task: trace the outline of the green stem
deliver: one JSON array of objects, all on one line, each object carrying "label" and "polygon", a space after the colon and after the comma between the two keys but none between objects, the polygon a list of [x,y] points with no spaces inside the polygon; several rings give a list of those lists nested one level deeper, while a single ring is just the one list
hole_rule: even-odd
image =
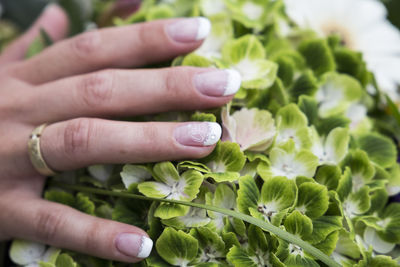
[{"label": "green stem", "polygon": [[327,265],[331,267],[339,267],[341,266],[328,256],[310,244],[291,234],[267,222],[255,218],[245,214],[239,213],[235,211],[213,206],[190,202],[166,199],[153,198],[125,192],[111,191],[101,189],[82,186],[78,185],[73,185],[52,181],[48,183],[51,186],[57,186],[66,189],[96,194],[111,196],[144,200],[161,202],[178,204],[213,211],[242,220],[259,227],[265,231],[269,232],[290,243],[297,245],[307,252]]}]

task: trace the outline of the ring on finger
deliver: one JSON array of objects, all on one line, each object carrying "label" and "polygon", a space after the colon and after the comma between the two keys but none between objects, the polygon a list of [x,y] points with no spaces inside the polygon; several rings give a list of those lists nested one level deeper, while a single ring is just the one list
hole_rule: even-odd
[{"label": "ring on finger", "polygon": [[40,145],[40,140],[42,133],[46,127],[48,123],[44,123],[33,130],[29,138],[28,145],[28,149],[31,162],[35,169],[41,174],[45,176],[52,176],[58,174],[48,166],[42,155]]}]

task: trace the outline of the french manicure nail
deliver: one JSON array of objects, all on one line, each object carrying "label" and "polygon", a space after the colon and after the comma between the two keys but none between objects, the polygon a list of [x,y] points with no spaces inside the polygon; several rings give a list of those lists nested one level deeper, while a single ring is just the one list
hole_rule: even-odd
[{"label": "french manicure nail", "polygon": [[188,123],[182,126],[176,127],[174,134],[175,139],[181,144],[187,146],[210,146],[216,144],[221,137],[222,131],[221,127],[218,123],[210,122],[194,122],[192,123]]},{"label": "french manicure nail", "polygon": [[145,236],[131,233],[122,233],[117,237],[116,242],[116,247],[121,253],[131,257],[143,258],[147,258],[150,254],[152,250],[153,245],[153,241],[149,238]]},{"label": "french manicure nail", "polygon": [[209,34],[211,30],[211,25],[210,21],[206,18],[202,17],[198,17],[194,18],[182,19],[174,23],[167,25],[167,33],[174,41],[186,43],[189,42],[193,42],[205,39]]},{"label": "french manicure nail", "polygon": [[226,96],[235,94],[239,89],[241,85],[241,76],[239,72],[235,70],[231,69],[224,70],[218,70],[200,73],[194,76],[194,82],[196,87],[202,94],[210,96]]}]

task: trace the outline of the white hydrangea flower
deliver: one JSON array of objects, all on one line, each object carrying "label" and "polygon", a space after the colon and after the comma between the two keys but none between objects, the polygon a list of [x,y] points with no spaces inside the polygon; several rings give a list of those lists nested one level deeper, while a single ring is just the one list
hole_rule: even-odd
[{"label": "white hydrangea flower", "polygon": [[374,0],[284,0],[288,16],[297,24],[302,28],[308,28],[313,30],[319,35],[324,37],[334,33],[340,35],[344,44],[351,49],[362,52],[365,60],[369,69],[375,74],[380,86],[395,102],[400,103],[400,95],[398,91],[398,86],[400,83],[400,32],[386,19],[387,13],[385,7],[381,2]]}]

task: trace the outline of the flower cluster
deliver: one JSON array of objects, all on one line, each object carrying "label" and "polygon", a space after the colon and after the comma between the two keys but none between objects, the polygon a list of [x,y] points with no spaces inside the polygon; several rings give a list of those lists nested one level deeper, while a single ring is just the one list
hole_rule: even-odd
[{"label": "flower cluster", "polygon": [[[219,121],[223,126],[223,137],[212,154],[202,160],[119,166],[95,166],[72,173],[65,173],[54,179],[63,180],[67,175],[77,183],[142,195],[153,198],[197,203],[245,214],[263,222],[269,223],[306,242],[319,250],[342,266],[398,266],[400,260],[400,203],[389,203],[389,197],[400,193],[400,166],[397,162],[397,143],[400,137],[399,122],[400,114],[393,103],[380,92],[374,74],[365,62],[362,54],[348,47],[340,35],[322,37],[311,31],[300,31],[297,25],[286,15],[284,2],[279,0],[168,0],[161,1],[145,0],[138,12],[128,18],[114,20],[118,25],[164,18],[186,16],[207,16],[212,23],[212,33],[197,51],[175,59],[171,65],[226,68],[236,69],[243,77],[242,87],[231,103],[221,109],[204,112],[188,113],[177,117],[199,121]],[[324,266],[321,260],[299,245],[292,244],[277,234],[266,232],[260,228],[237,217],[228,216],[214,211],[167,202],[106,198],[84,193],[74,194],[51,188],[44,194],[47,199],[66,204],[90,214],[146,228],[156,247],[145,263],[149,266]],[[43,246],[33,259],[27,252],[30,242],[15,241],[11,249],[11,257],[18,264],[47,261],[44,266],[55,266],[60,259],[74,266],[74,260],[83,265],[96,261],[91,258],[53,250],[50,258]],[[172,118],[167,113],[156,116],[158,120]]]}]

